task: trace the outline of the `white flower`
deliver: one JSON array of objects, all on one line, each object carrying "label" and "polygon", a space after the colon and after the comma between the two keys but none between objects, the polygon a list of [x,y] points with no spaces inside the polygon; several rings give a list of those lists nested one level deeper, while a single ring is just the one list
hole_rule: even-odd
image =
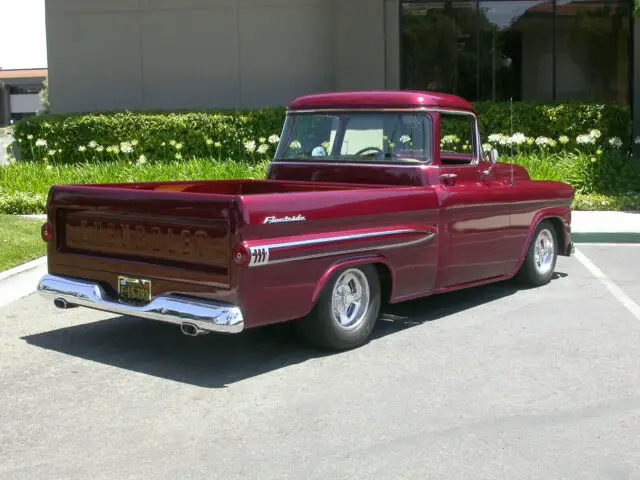
[{"label": "white flower", "polygon": [[81,152],[85,152],[87,148],[83,145],[82,145],[78,147],[78,151]]},{"label": "white flower", "polygon": [[266,144],[262,144],[258,147],[257,152],[260,154],[265,154],[269,150],[269,146]]},{"label": "white flower", "polygon": [[34,138],[32,134],[28,134],[30,135],[27,135],[27,139],[30,140],[32,140]]},{"label": "white flower", "polygon": [[552,140],[547,137],[541,136],[540,136],[535,139],[535,141],[536,145],[541,146],[553,145],[552,144]]},{"label": "white flower", "polygon": [[297,140],[291,141],[290,148],[294,149],[298,149],[301,148],[301,143]]},{"label": "white flower", "polygon": [[259,143],[263,144],[264,143],[266,142],[266,138],[262,137],[259,138]]},{"label": "white flower", "polygon": [[569,138],[565,135],[563,135],[558,138],[560,139],[558,139],[561,144],[565,145],[569,142]]},{"label": "white flower", "polygon": [[46,147],[47,145],[47,141],[43,139],[38,139],[36,142],[36,146],[42,147]]},{"label": "white flower", "polygon": [[492,149],[492,145],[490,143],[486,143],[482,145],[482,147],[484,152],[488,152]]},{"label": "white flower", "polygon": [[399,140],[403,143],[407,143],[411,141],[411,140],[410,136],[406,135],[402,135]]},{"label": "white flower", "polygon": [[104,147],[100,145],[97,145],[96,147],[96,151],[99,152],[100,152],[104,151]]},{"label": "white flower", "polygon": [[181,143],[175,143],[174,146],[176,150],[181,150],[183,146],[183,144]]},{"label": "white flower", "polygon": [[124,153],[132,153],[134,150],[133,146],[128,142],[122,142],[120,146],[120,150]]},{"label": "white flower", "polygon": [[134,140],[131,141],[131,145],[135,147],[136,146],[139,144],[139,141],[134,139]]},{"label": "white flower", "polygon": [[88,146],[93,149],[97,148],[98,146],[97,142],[92,140],[92,141],[89,142]]},{"label": "white flower", "polygon": [[206,138],[205,142],[207,146],[210,146],[214,144],[212,143],[214,143],[212,139],[208,138]]},{"label": "white flower", "polygon": [[256,149],[256,142],[252,140],[250,141],[248,141],[244,142],[244,146],[246,151],[249,153],[251,153],[255,151]]},{"label": "white flower", "polygon": [[51,149],[53,150],[48,150],[47,155],[52,156],[54,156],[57,152],[58,151]]},{"label": "white flower", "polygon": [[175,146],[177,142],[174,140],[170,140],[169,144],[172,146]]},{"label": "white flower", "polygon": [[492,134],[488,136],[488,141],[491,143],[498,143],[504,136],[501,134]]},{"label": "white flower", "polygon": [[140,155],[140,156],[137,161],[138,164],[146,164],[147,160],[145,156],[146,155]]},{"label": "white flower", "polygon": [[526,141],[526,137],[523,133],[517,132],[510,137],[510,140],[513,144],[518,145],[524,144]]},{"label": "white flower", "polygon": [[623,144],[620,138],[618,137],[613,137],[609,139],[609,144],[616,148],[620,148]]},{"label": "white flower", "polygon": [[601,132],[600,131],[596,129],[592,129],[589,134],[589,136],[595,139],[599,138],[601,136]]},{"label": "white flower", "polygon": [[269,143],[274,144],[278,143],[280,140],[279,136],[275,134],[272,134],[268,139]]},{"label": "white flower", "polygon": [[175,155],[175,158],[179,160],[181,160],[183,157],[181,153],[179,152],[178,151]]},{"label": "white flower", "polygon": [[459,143],[460,141],[459,137],[455,136],[457,135],[450,134],[443,137],[442,136],[441,143],[444,144],[455,143]]},{"label": "white flower", "polygon": [[217,141],[214,144],[214,145],[216,148],[220,148],[221,146],[221,142]]},{"label": "white flower", "polygon": [[575,141],[579,144],[591,144],[595,143],[595,139],[593,136],[587,135],[578,135]]}]

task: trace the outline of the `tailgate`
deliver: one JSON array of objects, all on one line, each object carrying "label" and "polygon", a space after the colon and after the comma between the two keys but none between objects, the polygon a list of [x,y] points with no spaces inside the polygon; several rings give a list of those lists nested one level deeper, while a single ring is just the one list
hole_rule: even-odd
[{"label": "tailgate", "polygon": [[[106,281],[113,287],[118,275],[125,274],[161,279],[162,290],[183,290],[177,283],[201,283],[222,288],[230,286],[230,248],[235,197],[231,195],[218,195],[99,186],[66,186],[53,188],[49,202],[49,217],[55,226],[55,249],[50,248],[50,270],[69,275],[81,266],[83,278]],[[156,290],[154,294],[165,293]]]}]

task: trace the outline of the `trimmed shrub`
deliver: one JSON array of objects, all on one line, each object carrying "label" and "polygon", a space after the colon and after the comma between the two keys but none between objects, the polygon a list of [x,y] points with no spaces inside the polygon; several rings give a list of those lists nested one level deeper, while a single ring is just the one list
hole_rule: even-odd
[{"label": "trimmed shrub", "polygon": [[[118,158],[120,154],[142,156],[157,160],[210,157],[240,160],[255,158],[260,160],[270,149],[272,155],[274,142],[268,142],[270,136],[281,133],[284,109],[264,109],[253,111],[208,112],[113,112],[89,114],[57,115],[45,115],[24,119],[16,124],[15,137],[20,146],[21,159],[42,161],[45,157],[49,163],[77,163],[89,160],[109,160]],[[262,145],[265,150],[258,151]]]},{"label": "trimmed shrub", "polygon": [[[113,112],[65,115],[44,115],[20,120],[15,126],[15,136],[20,144],[21,159],[64,163],[109,160],[143,155],[147,158],[157,160],[212,157],[222,160],[267,159],[272,157],[276,142],[268,139],[281,133],[285,112],[284,107],[258,110],[171,112]],[[532,139],[556,142],[563,136],[568,136],[567,148],[578,146],[577,136],[586,136],[594,130],[600,132],[596,144],[605,148],[629,148],[631,140],[631,115],[628,106],[576,103],[551,104],[536,102],[513,102],[513,133],[521,133]],[[473,105],[478,110],[483,141],[487,142],[489,135],[501,134],[509,136],[511,132],[511,112],[509,102],[477,102]],[[502,150],[510,148],[508,143],[500,143],[497,147]]]},{"label": "trimmed shrub", "polygon": [[[595,104],[574,102],[555,104],[540,102],[513,102],[513,133],[520,132],[527,136],[534,137],[545,137],[556,140],[564,134],[574,141],[578,135],[586,134],[595,129],[600,131],[602,140],[608,143],[613,138],[619,138],[622,142],[621,148],[629,148],[632,137],[632,127],[631,112],[628,106],[613,104]],[[483,137],[499,133],[507,135],[511,134],[511,106],[509,102],[475,102],[474,106],[478,112],[480,129]]]}]

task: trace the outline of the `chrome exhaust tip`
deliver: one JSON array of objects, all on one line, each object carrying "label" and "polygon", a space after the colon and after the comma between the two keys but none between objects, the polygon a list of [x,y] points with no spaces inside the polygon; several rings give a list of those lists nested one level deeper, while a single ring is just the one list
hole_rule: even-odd
[{"label": "chrome exhaust tip", "polygon": [[61,298],[57,298],[55,299],[54,300],[54,304],[57,308],[62,309],[67,309],[76,307],[77,306],[69,303],[65,300]]},{"label": "chrome exhaust tip", "polygon": [[185,322],[180,325],[181,331],[184,335],[191,336],[197,336],[206,334],[210,332],[208,332],[199,328],[195,325],[194,324]]}]

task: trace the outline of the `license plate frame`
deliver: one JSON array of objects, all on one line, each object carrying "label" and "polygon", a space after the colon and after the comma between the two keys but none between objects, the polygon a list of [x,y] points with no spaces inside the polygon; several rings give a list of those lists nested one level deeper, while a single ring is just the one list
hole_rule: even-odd
[{"label": "license plate frame", "polygon": [[118,297],[121,302],[132,304],[146,304],[151,301],[152,291],[152,284],[151,280],[126,276],[120,275],[118,278]]}]

